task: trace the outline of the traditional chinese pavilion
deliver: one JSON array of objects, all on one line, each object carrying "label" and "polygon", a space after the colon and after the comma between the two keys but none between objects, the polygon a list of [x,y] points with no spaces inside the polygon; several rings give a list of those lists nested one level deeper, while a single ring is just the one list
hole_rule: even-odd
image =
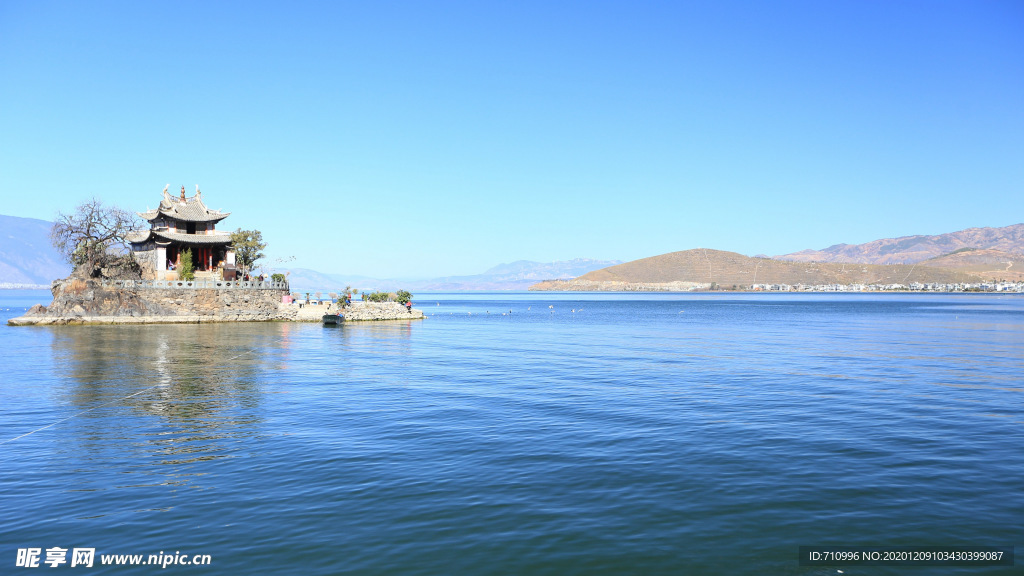
[{"label": "traditional chinese pavilion", "polygon": [[191,250],[194,267],[197,271],[210,272],[225,268],[230,272],[234,270],[235,256],[229,232],[215,229],[217,224],[231,214],[211,209],[204,204],[198,185],[194,196],[186,198],[183,185],[179,198],[174,198],[164,189],[162,198],[157,208],[137,213],[150,223],[150,229],[138,231],[129,236],[133,252],[144,268],[150,268],[152,275],[161,280],[167,278],[168,272],[178,269],[181,263],[181,256],[184,251]]}]

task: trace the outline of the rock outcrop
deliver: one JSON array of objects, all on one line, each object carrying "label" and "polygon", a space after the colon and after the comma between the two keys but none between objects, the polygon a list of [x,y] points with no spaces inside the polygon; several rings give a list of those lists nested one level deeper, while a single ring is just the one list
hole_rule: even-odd
[{"label": "rock outcrop", "polygon": [[405,306],[396,302],[354,302],[343,311],[346,321],[367,321],[420,319],[424,317],[422,310],[417,309],[407,310]]},{"label": "rock outcrop", "polygon": [[[404,306],[396,302],[370,302],[358,301],[340,310],[346,322],[424,319],[423,310],[415,309],[409,310]],[[297,304],[280,304],[279,309],[279,319],[302,322],[319,322],[324,314],[337,314],[339,310],[336,305],[305,305],[301,307]]]}]

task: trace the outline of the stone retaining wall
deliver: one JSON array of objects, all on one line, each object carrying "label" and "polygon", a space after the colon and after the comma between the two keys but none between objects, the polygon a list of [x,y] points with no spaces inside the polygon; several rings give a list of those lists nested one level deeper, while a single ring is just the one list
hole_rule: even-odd
[{"label": "stone retaining wall", "polygon": [[169,316],[200,316],[213,317],[215,321],[264,321],[276,319],[278,306],[286,292],[282,290],[268,290],[239,288],[233,290],[164,288],[160,289],[139,290],[145,295],[150,314]]},{"label": "stone retaining wall", "polygon": [[265,321],[278,319],[278,306],[287,291],[281,290],[240,288],[229,289],[186,287],[164,287],[156,288],[139,284],[112,286],[96,280],[69,279],[53,283],[53,303],[48,306],[35,305],[25,316],[8,321],[10,325],[47,324],[109,323],[114,319],[119,323],[180,322],[206,321],[210,322]]}]

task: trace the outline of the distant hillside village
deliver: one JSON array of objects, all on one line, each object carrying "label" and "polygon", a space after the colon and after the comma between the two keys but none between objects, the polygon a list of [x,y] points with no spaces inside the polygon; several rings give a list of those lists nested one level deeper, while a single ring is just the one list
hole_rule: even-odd
[{"label": "distant hillside village", "polygon": [[751,286],[751,291],[800,292],[898,292],[902,291],[923,292],[1012,292],[1019,293],[1024,292],[1024,283],[1017,282],[979,283],[915,283],[905,284],[834,284],[814,285],[760,284]]},{"label": "distant hillside village", "polygon": [[832,283],[826,284],[793,284],[781,283],[742,285],[738,284],[732,285],[704,282],[681,281],[663,282],[638,282],[615,280],[588,280],[584,278],[569,280],[549,280],[538,283],[530,287],[530,291],[610,292],[842,292],[846,293],[863,292],[939,292],[958,293],[981,292],[1024,293],[1024,282],[933,283],[924,283],[914,282],[907,284],[898,283],[868,284],[861,283],[845,284]]}]

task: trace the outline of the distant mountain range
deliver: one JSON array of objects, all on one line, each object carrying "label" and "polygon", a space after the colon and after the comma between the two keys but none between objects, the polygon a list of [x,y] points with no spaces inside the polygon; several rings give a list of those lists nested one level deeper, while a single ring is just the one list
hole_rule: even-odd
[{"label": "distant mountain range", "polygon": [[384,279],[341,274],[329,274],[307,269],[292,269],[287,271],[289,282],[293,290],[300,292],[316,290],[327,291],[337,291],[349,285],[363,291],[406,289],[412,291],[480,291],[525,290],[540,280],[573,278],[594,270],[621,263],[622,262],[579,258],[573,260],[544,263],[523,260],[496,266],[481,274],[423,279]]},{"label": "distant mountain range", "polygon": [[774,258],[745,256],[736,253],[707,249],[686,250],[632,261],[585,274],[570,282],[544,282],[530,287],[536,290],[625,290],[666,289],[665,284],[679,284],[673,290],[715,284],[725,287],[759,284],[819,285],[831,284],[971,283],[997,280],[1024,281],[1024,223],[1000,228],[975,228],[935,236],[910,236],[893,239],[884,239],[858,245],[839,244],[823,250],[807,250]]},{"label": "distant mountain range", "polygon": [[15,284],[49,286],[54,279],[66,277],[70,272],[70,266],[51,244],[49,234],[52,223],[41,220],[0,215],[0,284]]},{"label": "distant mountain range", "polygon": [[807,250],[774,257],[781,260],[809,262],[836,262],[882,264],[913,264],[940,257],[962,249],[982,249],[1001,252],[1012,255],[1024,254],[1024,223],[998,228],[974,228],[938,235],[919,235],[877,240],[857,245],[839,244],[820,250]]}]

